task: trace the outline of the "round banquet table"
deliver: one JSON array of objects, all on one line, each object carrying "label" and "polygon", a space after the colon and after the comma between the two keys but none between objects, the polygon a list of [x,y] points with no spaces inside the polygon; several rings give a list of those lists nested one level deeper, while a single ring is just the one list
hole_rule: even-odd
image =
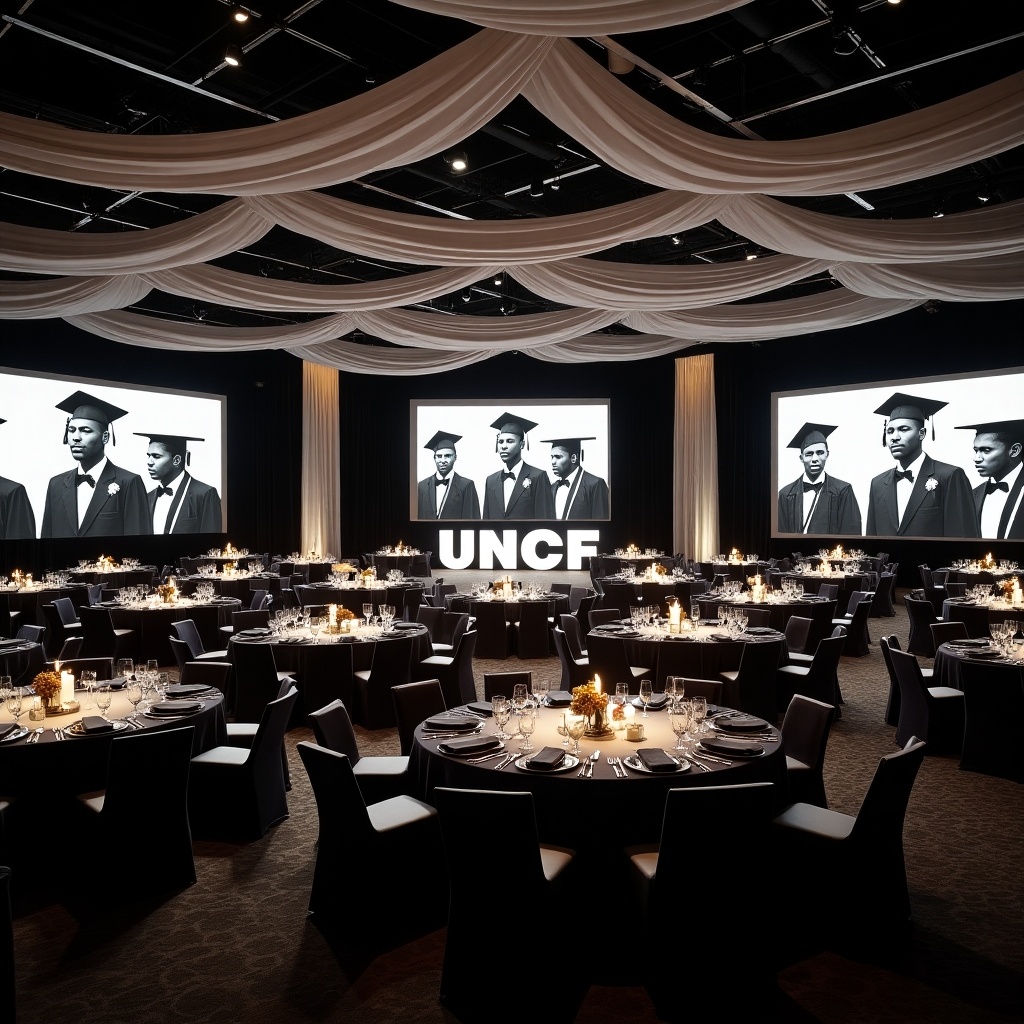
[{"label": "round banquet table", "polygon": [[[661,604],[675,597],[689,611],[689,602],[695,594],[703,594],[710,583],[702,579],[688,579],[665,575],[658,581],[633,579],[629,580],[620,575],[603,577],[597,580],[606,594],[610,584],[613,588],[632,586],[637,603],[647,595],[655,594]],[[625,613],[629,609],[620,609]]]},{"label": "round banquet table", "polygon": [[[205,582],[212,583],[220,596],[236,598],[242,601],[244,606],[248,607],[252,592],[256,590],[266,590],[275,595],[279,594],[282,586],[282,577],[276,573],[226,575],[220,573],[211,575],[195,575],[176,578],[176,584],[180,592],[189,594],[193,593],[197,585]],[[285,577],[285,582],[290,582],[290,577]]]},{"label": "round banquet table", "polygon": [[[241,602],[237,598],[219,597],[208,603],[197,603],[186,597],[173,604],[153,604],[125,607],[115,602],[105,602],[93,607],[109,610],[114,628],[127,628],[135,631],[133,657],[137,662],[156,658],[161,666],[177,664],[170,646],[169,636],[173,634],[171,623],[192,618],[207,651],[222,649],[222,640],[219,633],[220,627],[231,624],[231,613],[242,608]],[[90,610],[83,608],[83,614]]]},{"label": "round banquet table", "polygon": [[[623,846],[656,842],[660,839],[666,791],[676,787],[738,784],[766,780],[776,785],[776,805],[783,808],[788,798],[785,757],[780,742],[762,742],[763,755],[749,759],[733,759],[730,765],[707,761],[708,773],[695,767],[675,773],[644,773],[627,768],[627,778],[618,778],[607,760],[608,756],[631,757],[639,747],[655,747],[670,750],[676,741],[666,711],[652,712],[646,720],[638,712],[634,721],[645,724],[646,740],[638,742],[627,741],[623,731],[606,738],[581,738],[580,747],[585,756],[600,750],[591,778],[578,778],[576,770],[538,773],[520,769],[514,763],[498,771],[494,766],[500,759],[475,764],[439,752],[438,744],[444,742],[425,733],[423,723],[417,729],[409,763],[416,795],[430,803],[435,786],[507,790],[529,790],[533,793],[541,842],[570,846],[594,865],[607,869],[621,859]],[[546,746],[564,749],[556,728],[562,723],[563,709],[541,707],[532,740],[535,752]],[[481,735],[494,735],[497,726],[486,718]],[[507,751],[518,750],[520,739],[504,740]],[[515,732],[514,718],[506,727],[506,732]],[[775,739],[782,734],[769,727]]]},{"label": "round banquet table", "polygon": [[296,596],[301,606],[326,606],[330,604],[337,604],[351,611],[358,617],[363,617],[363,603],[372,603],[374,607],[374,615],[379,614],[380,605],[385,604],[393,605],[396,609],[396,617],[400,617],[407,603],[410,592],[417,591],[422,595],[424,588],[421,582],[374,587],[337,586],[329,583],[301,584],[295,587]]},{"label": "round banquet table", "polygon": [[762,571],[762,575],[767,577],[767,571],[764,567],[766,563],[758,561],[751,562],[711,561],[699,563],[702,574],[709,582],[719,575],[724,575],[727,580],[739,580],[745,583],[751,577]]},{"label": "round banquet table", "polygon": [[117,589],[124,587],[143,585],[150,586],[157,571],[157,566],[140,566],[133,569],[121,569],[105,570],[73,568],[66,570],[75,582],[83,584],[103,584],[105,589]]},{"label": "round banquet table", "polygon": [[976,569],[957,569],[947,568],[941,571],[947,571],[946,583],[964,583],[968,588],[982,584],[990,584],[994,582],[1000,582],[1011,579],[1015,576],[1020,579],[1022,588],[1024,585],[1024,570],[988,569],[984,570]]},{"label": "round banquet table", "polygon": [[13,639],[0,638],[0,674],[9,675],[14,685],[28,685],[36,672],[42,670],[46,660],[42,645],[36,642]]},{"label": "round banquet table", "polygon": [[[989,624],[1001,623],[1007,620],[1015,620],[1018,624],[1018,633],[1024,625],[1024,607],[1016,607],[1007,602],[999,601],[987,605],[988,619]],[[960,598],[945,598],[942,604],[942,618],[946,621],[965,621],[967,617],[966,610],[974,610],[980,606],[966,599]]]},{"label": "round banquet table", "polygon": [[[133,731],[109,732],[57,740],[52,732],[55,727],[66,728],[86,716],[99,716],[99,711],[87,708],[88,695],[80,690],[75,696],[83,706],[81,711],[60,716],[47,717],[44,721],[30,721],[27,711],[21,715],[20,723],[33,730],[40,726],[45,728],[38,741],[28,744],[26,738],[0,743],[0,776],[3,780],[4,795],[30,801],[35,797],[44,808],[55,798],[101,789],[105,786],[110,743],[115,735],[131,735]],[[195,726],[192,756],[227,742],[223,694],[215,691],[213,695],[200,698],[204,706],[197,714],[172,719],[154,719],[140,713],[138,718],[141,729],[168,729],[186,725]],[[122,719],[133,711],[124,690],[114,690],[112,704],[106,716],[112,721]],[[0,709],[0,729],[14,721],[6,709]],[[154,799],[159,797],[159,780],[154,778]]]},{"label": "round banquet table", "polygon": [[798,573],[794,572],[785,572],[781,575],[783,580],[793,580],[801,583],[806,593],[816,594],[821,584],[834,584],[839,586],[839,605],[844,611],[851,593],[858,590],[865,591],[872,589],[870,585],[870,576],[866,573],[847,573],[837,572],[826,574],[815,572]]},{"label": "round banquet table", "polygon": [[57,587],[35,584],[29,588],[0,587],[0,631],[9,635],[15,633],[20,626],[25,624],[46,625],[41,606],[62,597],[70,598],[77,609],[88,602],[88,589],[85,583]]},{"label": "round banquet table", "polygon": [[824,613],[820,606],[826,604],[831,606],[831,612],[828,616],[828,629],[817,630],[822,636],[811,637],[808,645],[812,650],[816,646],[817,640],[831,633],[831,620],[835,615],[837,602],[814,598],[807,598],[790,601],[754,603],[748,600],[727,599],[720,597],[701,595],[696,598],[700,609],[702,619],[717,620],[717,610],[719,606],[741,609],[754,609],[769,611],[769,627],[784,633],[788,619],[794,616],[813,618],[816,612],[824,618]]},{"label": "round banquet table", "polygon": [[356,724],[365,724],[362,709],[356,696],[353,680],[354,672],[370,669],[376,644],[396,638],[414,636],[412,664],[432,655],[432,648],[426,627],[418,624],[413,628],[399,628],[382,633],[375,629],[352,634],[318,635],[316,644],[306,632],[295,631],[283,636],[233,636],[227,645],[231,661],[233,645],[240,643],[265,643],[273,647],[276,669],[294,674],[300,695],[299,707],[302,718],[337,699],[342,699]]},{"label": "round banquet table", "polygon": [[557,616],[570,611],[569,597],[565,594],[554,592],[548,592],[533,598],[506,600],[495,598],[490,599],[463,593],[445,595],[445,606],[448,611],[460,613],[471,613],[470,605],[477,603],[499,604],[504,606],[506,621],[510,623],[517,622],[521,605],[537,601],[547,602],[550,616],[554,616],[557,622]]}]

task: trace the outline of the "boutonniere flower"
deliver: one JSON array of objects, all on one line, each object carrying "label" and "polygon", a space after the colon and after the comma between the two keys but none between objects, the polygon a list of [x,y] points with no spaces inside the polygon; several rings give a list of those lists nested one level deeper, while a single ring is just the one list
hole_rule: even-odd
[{"label": "boutonniere flower", "polygon": [[107,491],[108,495],[112,496],[118,493],[120,489],[118,482],[113,482],[108,485]]},{"label": "boutonniere flower", "polygon": [[931,491],[935,490],[938,486],[938,482],[936,478],[932,477],[929,477],[925,484],[926,491]]},{"label": "boutonniere flower", "polygon": [[525,478],[523,481],[523,489],[525,490],[530,488],[532,482],[530,478]]}]

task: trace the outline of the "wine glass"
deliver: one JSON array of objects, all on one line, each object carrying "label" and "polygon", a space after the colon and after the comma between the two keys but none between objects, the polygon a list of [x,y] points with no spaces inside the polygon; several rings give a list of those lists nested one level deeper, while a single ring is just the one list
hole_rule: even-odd
[{"label": "wine glass", "polygon": [[106,720],[106,712],[110,709],[112,701],[112,692],[109,685],[101,685],[96,692],[96,706],[100,711],[102,717]]},{"label": "wine glass", "polygon": [[536,708],[530,707],[525,707],[519,717],[519,731],[520,735],[523,739],[519,746],[520,751],[528,752],[534,749],[530,738],[535,729],[537,712]]},{"label": "wine glass", "polygon": [[134,664],[132,659],[118,659],[116,670],[117,676],[127,681],[134,675]]},{"label": "wine glass", "polygon": [[568,713],[565,719],[565,726],[567,734],[574,742],[574,747],[571,753],[578,758],[582,755],[579,742],[586,730],[587,721],[585,716],[580,714]]},{"label": "wine glass", "polygon": [[695,738],[699,738],[704,730],[704,724],[707,712],[707,702],[705,697],[701,696],[695,696],[690,699],[690,723],[693,734]]},{"label": "wine glass", "polygon": [[323,623],[323,619],[319,616],[312,616],[309,621],[309,627],[314,645],[318,642],[317,637]]},{"label": "wine glass", "polygon": [[673,749],[683,752],[687,750],[685,739],[690,723],[690,717],[688,703],[684,700],[678,700],[669,710],[669,719],[672,730],[677,739]]},{"label": "wine glass", "polygon": [[370,622],[373,615],[373,606],[372,602],[363,603],[362,609],[363,615],[366,621],[366,627],[369,628]]},{"label": "wine glass", "polygon": [[0,702],[5,702],[7,698],[12,692],[12,677],[9,675],[0,675]]},{"label": "wine glass", "polygon": [[545,678],[539,678],[533,684],[533,692],[534,698],[538,706],[545,706],[550,686],[550,681]]},{"label": "wine glass", "polygon": [[650,717],[647,710],[647,707],[652,697],[652,681],[649,679],[644,679],[640,681],[639,694],[640,700],[643,706],[642,718],[646,718]]},{"label": "wine glass", "polygon": [[563,712],[562,723],[556,727],[556,731],[562,738],[562,744],[564,747],[568,747],[569,739],[569,735],[566,722],[566,716]]},{"label": "wine glass", "polygon": [[14,719],[16,728],[20,725],[19,719],[24,710],[23,705],[23,698],[20,689],[14,689],[8,693],[5,702],[5,707]]},{"label": "wine glass", "polygon": [[492,695],[491,701],[492,709],[492,717],[499,730],[494,735],[500,740],[506,740],[511,738],[510,734],[505,731],[505,726],[508,722],[511,714],[511,707],[506,696],[502,695]]},{"label": "wine glass", "polygon": [[628,694],[629,690],[628,683],[622,682],[617,682],[615,689],[615,694],[613,698],[613,704],[624,707],[628,699]]},{"label": "wine glass", "polygon": [[96,680],[96,674],[95,670],[89,669],[83,669],[80,674],[80,685],[86,696],[86,702],[83,706],[83,709],[95,709],[95,704],[93,697]]},{"label": "wine glass", "polygon": [[127,716],[130,720],[138,713],[138,707],[143,698],[143,686],[141,682],[134,680],[127,685],[126,692],[127,700],[133,705],[133,711],[131,715]]},{"label": "wine glass", "polygon": [[518,683],[514,685],[512,699],[513,710],[517,715],[526,707],[528,696],[528,689],[526,683]]}]

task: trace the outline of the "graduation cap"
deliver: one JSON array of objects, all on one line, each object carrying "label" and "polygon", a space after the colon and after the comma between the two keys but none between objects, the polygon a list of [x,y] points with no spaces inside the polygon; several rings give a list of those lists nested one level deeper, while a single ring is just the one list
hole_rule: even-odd
[{"label": "graduation cap", "polygon": [[[503,433],[515,434],[521,438],[526,438],[528,432],[538,426],[536,422],[506,411],[492,423],[491,427],[498,430],[499,435]],[[529,447],[527,439],[527,448]]]},{"label": "graduation cap", "polygon": [[450,448],[454,450],[457,442],[462,439],[462,435],[452,433],[443,431],[437,431],[423,447],[429,450],[436,451],[442,448]]},{"label": "graduation cap", "polygon": [[920,422],[923,427],[927,419],[932,418],[932,440],[935,440],[934,425],[934,414],[949,404],[943,401],[938,401],[897,392],[892,395],[879,407],[873,412],[888,417],[883,426],[882,442],[885,447],[885,430],[889,420],[902,419],[912,419]]},{"label": "graduation cap", "polygon": [[837,426],[817,423],[807,422],[800,429],[786,447],[801,450],[811,445],[821,443],[827,444],[827,437],[838,428]]},{"label": "graduation cap", "polygon": [[68,430],[72,419],[88,419],[102,424],[103,428],[111,430],[111,444],[116,443],[113,433],[112,425],[115,420],[127,415],[127,411],[83,391],[77,391],[62,402],[57,404],[56,408],[68,414],[65,429],[63,443],[68,445]]},{"label": "graduation cap", "polygon": [[7,422],[6,419],[0,418],[0,425],[1,425]]},{"label": "graduation cap", "polygon": [[1009,435],[1013,441],[1024,442],[1024,419],[1010,419],[958,426],[954,429],[965,429],[973,430],[977,433],[995,433]]},{"label": "graduation cap", "polygon": [[186,465],[190,464],[190,454],[187,449],[187,443],[191,441],[204,442],[205,438],[191,436],[162,433],[135,432],[133,436],[140,436],[149,438],[150,442],[163,444],[168,451],[173,454],[180,454],[184,456]]},{"label": "graduation cap", "polygon": [[545,443],[549,443],[554,447],[561,447],[571,454],[575,453],[579,454],[581,463],[583,461],[584,453],[582,447],[582,442],[596,439],[595,435],[588,437],[577,437],[546,439],[541,439]]}]

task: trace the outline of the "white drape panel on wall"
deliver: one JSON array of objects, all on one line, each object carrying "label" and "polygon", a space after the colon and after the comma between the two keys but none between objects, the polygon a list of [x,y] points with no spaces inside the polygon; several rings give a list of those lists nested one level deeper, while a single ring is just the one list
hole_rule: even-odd
[{"label": "white drape panel on wall", "polygon": [[673,550],[697,561],[709,558],[719,550],[716,404],[715,405],[714,357],[710,354],[697,354],[676,359],[673,489]]},{"label": "white drape panel on wall", "polygon": [[303,552],[337,553],[341,550],[340,507],[340,434],[339,375],[337,370],[321,365],[303,362],[303,434],[301,500],[301,540]]}]

